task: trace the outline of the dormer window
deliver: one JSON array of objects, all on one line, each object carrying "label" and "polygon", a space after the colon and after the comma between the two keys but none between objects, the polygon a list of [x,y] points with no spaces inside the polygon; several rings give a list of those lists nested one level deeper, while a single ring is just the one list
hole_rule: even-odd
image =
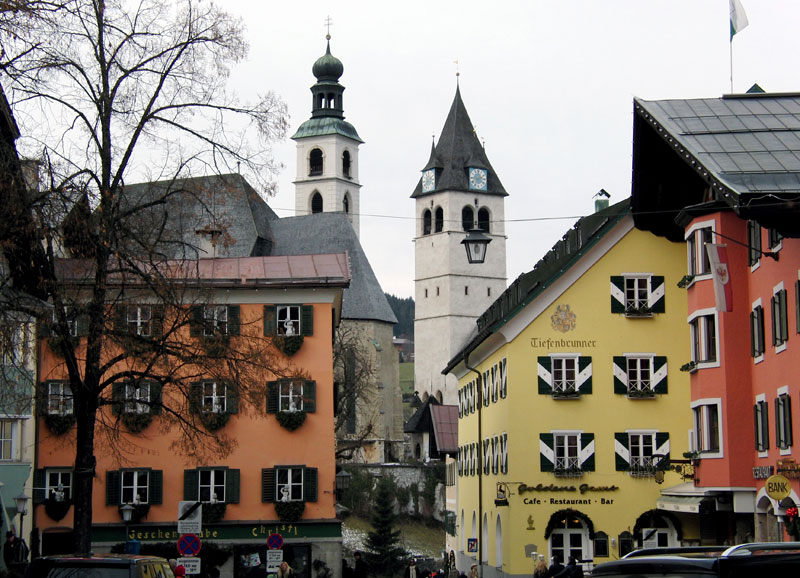
[{"label": "dormer window", "polygon": [[311,151],[309,158],[309,176],[321,176],[323,173],[323,154],[321,149],[316,148]]}]

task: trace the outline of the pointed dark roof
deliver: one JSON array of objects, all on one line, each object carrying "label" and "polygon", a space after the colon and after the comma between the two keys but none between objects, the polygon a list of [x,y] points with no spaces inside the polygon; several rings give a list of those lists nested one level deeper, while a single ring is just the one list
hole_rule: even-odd
[{"label": "pointed dark roof", "polygon": [[435,190],[423,193],[421,178],[410,198],[416,198],[442,191],[462,191],[470,193],[477,192],[469,189],[467,171],[468,167],[486,168],[488,173],[487,191],[481,191],[482,194],[508,195],[486,156],[485,151],[477,136],[461,97],[458,86],[455,97],[436,146],[431,152],[430,158],[423,171],[432,168],[437,169]]},{"label": "pointed dark roof", "polygon": [[433,431],[433,425],[431,413],[428,408],[435,405],[440,405],[437,399],[433,396],[429,396],[408,420],[404,427],[404,433],[427,433]]}]

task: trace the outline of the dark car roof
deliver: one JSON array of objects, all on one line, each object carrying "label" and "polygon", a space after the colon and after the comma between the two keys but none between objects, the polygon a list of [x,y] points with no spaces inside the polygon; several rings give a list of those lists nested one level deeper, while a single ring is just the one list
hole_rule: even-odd
[{"label": "dark car roof", "polygon": [[168,562],[164,557],[130,554],[93,554],[85,556],[79,555],[64,555],[44,556],[38,560],[57,562],[65,562],[78,561],[92,563],[113,563],[128,564],[132,561],[151,561]]}]

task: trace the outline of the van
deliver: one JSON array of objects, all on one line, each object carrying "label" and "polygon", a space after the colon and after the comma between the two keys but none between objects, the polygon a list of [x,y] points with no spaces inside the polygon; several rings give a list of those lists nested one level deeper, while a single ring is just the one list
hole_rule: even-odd
[{"label": "van", "polygon": [[33,560],[26,571],[25,578],[175,578],[167,560],[161,557],[125,554],[97,554],[86,556],[72,556],[64,555],[40,557]]}]

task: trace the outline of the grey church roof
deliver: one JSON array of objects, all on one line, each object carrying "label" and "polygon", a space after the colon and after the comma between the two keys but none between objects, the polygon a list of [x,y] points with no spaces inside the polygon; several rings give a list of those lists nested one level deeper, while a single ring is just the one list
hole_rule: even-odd
[{"label": "grey church roof", "polygon": [[430,158],[423,170],[434,168],[436,172],[435,187],[433,191],[423,193],[421,176],[410,198],[416,198],[442,191],[453,191],[476,192],[469,189],[467,171],[467,167],[486,168],[488,175],[487,190],[480,192],[507,196],[507,193],[487,157],[484,148],[478,138],[461,97],[458,86],[455,96],[437,144],[432,150]]},{"label": "grey church roof", "polygon": [[352,124],[340,118],[326,117],[311,118],[302,123],[291,139],[296,140],[303,138],[334,134],[341,135],[362,143],[364,142],[360,137]]},{"label": "grey church roof", "polygon": [[270,222],[273,238],[272,255],[299,255],[313,253],[333,253],[348,252],[351,268],[351,282],[349,288],[344,290],[342,315],[343,319],[379,321],[394,324],[397,320],[373,271],[347,215],[342,213],[318,213],[297,217],[286,217]]}]

